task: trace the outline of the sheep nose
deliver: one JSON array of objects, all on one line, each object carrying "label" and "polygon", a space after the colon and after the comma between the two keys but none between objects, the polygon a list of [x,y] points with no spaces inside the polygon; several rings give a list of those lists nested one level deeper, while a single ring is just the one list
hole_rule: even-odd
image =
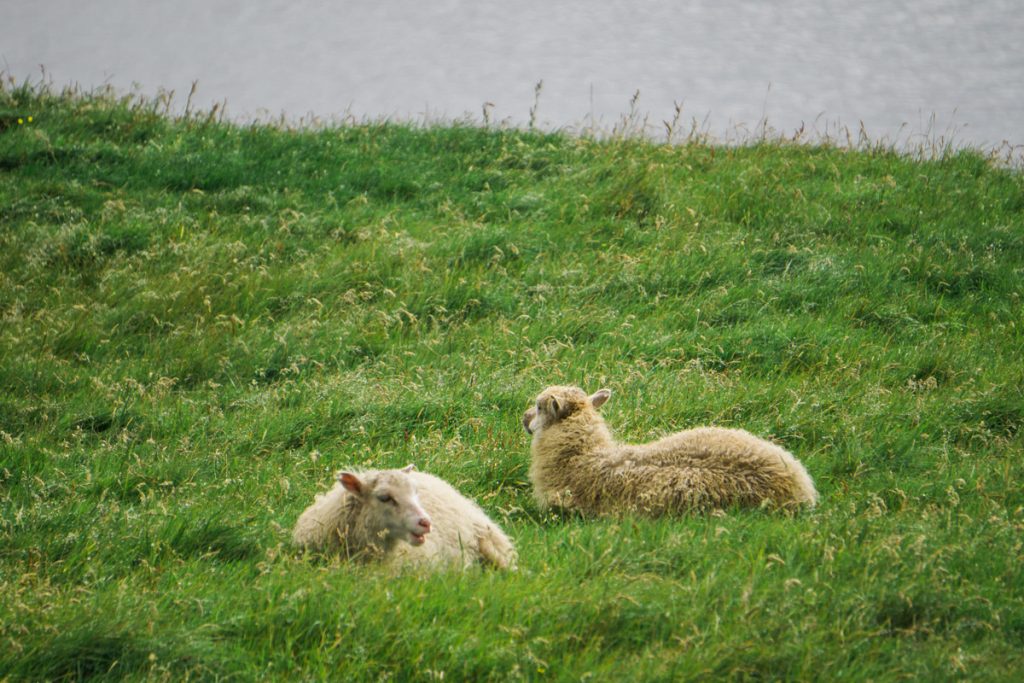
[{"label": "sheep nose", "polygon": [[524,427],[528,434],[533,434],[529,426],[533,419],[535,415],[535,409],[531,408],[525,412],[522,422]]},{"label": "sheep nose", "polygon": [[426,517],[421,517],[418,522],[419,526],[423,528],[425,533],[430,531],[431,527],[431,521]]}]

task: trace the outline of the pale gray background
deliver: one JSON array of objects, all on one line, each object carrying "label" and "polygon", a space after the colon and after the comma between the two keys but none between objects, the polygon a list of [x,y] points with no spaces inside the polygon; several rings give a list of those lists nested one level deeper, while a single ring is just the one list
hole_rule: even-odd
[{"label": "pale gray background", "polygon": [[842,0],[700,0],[691,2],[563,0],[381,0],[318,2],[307,0],[157,0],[0,0],[0,68],[19,79],[39,79],[42,63],[54,84],[111,85],[150,94],[161,88],[176,90],[179,109],[194,79],[200,82],[194,103],[205,108],[226,99],[229,116],[242,121],[285,113],[293,120],[306,116],[437,120],[470,116],[480,121],[483,102],[493,102],[492,119],[520,125],[528,120],[537,81],[544,79],[537,122],[547,128],[582,129],[591,119],[608,129],[628,110],[633,91],[640,90],[639,111],[649,113],[654,134],[673,113],[673,102],[683,102],[686,122],[696,118],[716,137],[735,138],[756,129],[763,117],[773,129],[789,134],[802,125],[821,132],[864,126],[871,137],[903,141],[930,134],[981,147],[1024,143],[1024,0]]}]

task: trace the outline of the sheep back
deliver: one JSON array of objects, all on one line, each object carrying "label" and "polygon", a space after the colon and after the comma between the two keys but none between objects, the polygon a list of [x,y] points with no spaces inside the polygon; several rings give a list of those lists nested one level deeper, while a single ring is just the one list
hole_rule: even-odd
[{"label": "sheep back", "polygon": [[782,447],[742,430],[713,427],[702,427],[677,433],[642,446],[621,446],[617,463],[612,459],[608,484],[614,492],[616,483],[628,495],[624,497],[641,510],[657,513],[683,509],[718,509],[731,506],[747,507],[765,505],[783,508],[801,504],[815,505],[817,494],[804,466]]}]

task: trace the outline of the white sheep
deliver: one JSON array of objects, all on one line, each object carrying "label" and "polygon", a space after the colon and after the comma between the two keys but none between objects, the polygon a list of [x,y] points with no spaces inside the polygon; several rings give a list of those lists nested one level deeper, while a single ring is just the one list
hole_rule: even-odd
[{"label": "white sheep", "polygon": [[516,556],[512,543],[502,531],[481,509],[446,482],[409,465],[404,469],[340,473],[335,488],[320,496],[299,518],[293,532],[293,542],[300,547],[312,550],[338,550],[348,558],[382,560],[390,564],[461,564],[464,568],[478,562],[504,569],[514,567]]},{"label": "white sheep", "polygon": [[552,386],[544,390],[523,417],[523,427],[532,435],[530,476],[538,504],[543,508],[553,506],[590,515],[630,511],[652,515],[693,510],[711,510],[735,506],[766,506],[788,508],[816,504],[817,492],[805,468],[785,449],[742,430],[710,427],[686,430],[644,445],[618,444],[597,409],[609,399],[611,392],[605,388],[589,396],[577,387]]}]

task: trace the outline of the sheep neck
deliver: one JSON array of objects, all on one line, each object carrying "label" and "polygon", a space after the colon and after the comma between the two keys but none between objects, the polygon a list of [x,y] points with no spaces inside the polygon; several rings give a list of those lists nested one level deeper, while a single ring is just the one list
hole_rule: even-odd
[{"label": "sheep neck", "polygon": [[609,429],[603,419],[595,413],[583,413],[565,421],[559,425],[556,434],[552,434],[552,443],[558,444],[556,451],[560,459],[567,459],[579,457],[593,457],[605,453],[615,448],[615,441]]},{"label": "sheep neck", "polygon": [[389,533],[378,530],[374,531],[370,526],[366,506],[354,495],[349,494],[346,498],[346,522],[343,535],[343,540],[347,547],[347,552],[350,556],[361,555],[372,557],[379,557],[389,552],[398,540]]}]

